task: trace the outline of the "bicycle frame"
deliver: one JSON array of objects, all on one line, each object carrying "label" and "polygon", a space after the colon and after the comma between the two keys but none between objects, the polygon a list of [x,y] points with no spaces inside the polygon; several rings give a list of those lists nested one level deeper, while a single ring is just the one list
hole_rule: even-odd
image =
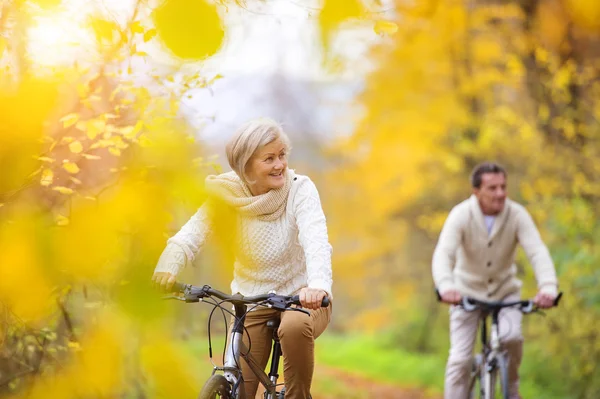
[{"label": "bicycle frame", "polygon": [[484,314],[482,317],[482,333],[481,337],[482,343],[483,364],[481,366],[485,368],[484,381],[483,379],[484,393],[484,397],[487,398],[492,397],[491,393],[495,388],[495,382],[493,377],[496,366],[497,356],[502,352],[502,348],[499,336],[499,323],[498,319],[499,315],[499,310],[493,310],[491,313],[492,322],[491,327],[489,345],[486,341],[487,336],[486,331],[488,314]]},{"label": "bicycle frame", "polygon": [[[253,373],[266,390],[265,399],[276,399],[278,393],[276,392],[279,360],[282,354],[279,339],[274,335],[274,340],[270,372],[268,376],[252,356],[243,341],[244,326],[249,302],[258,306],[263,306],[280,311],[298,311],[311,315],[308,311],[298,308],[292,308],[291,305],[301,305],[299,296],[283,296],[272,293],[254,296],[244,296],[240,294],[229,295],[214,289],[207,285],[200,287],[187,284],[175,283],[172,288],[174,292],[184,293],[183,297],[174,295],[167,296],[163,299],[175,299],[191,303],[199,302],[206,297],[215,297],[221,300],[221,303],[226,302],[233,304],[235,312],[235,321],[229,339],[225,354],[225,359],[223,367],[214,367],[212,373],[213,377],[216,371],[223,371],[223,376],[232,387],[232,395],[237,398],[246,399],[245,395],[244,382],[240,364],[240,357],[245,360]],[[324,297],[320,306],[325,307],[330,305],[329,297]],[[212,305],[221,308],[220,303],[213,302]],[[220,389],[224,389],[221,384]]]},{"label": "bicycle frame", "polygon": [[248,348],[243,341],[243,332],[247,305],[234,305],[236,317],[234,324],[226,350],[224,368],[214,367],[213,374],[218,370],[222,370],[226,379],[231,383],[234,388],[234,395],[242,399],[246,399],[242,374],[239,364],[241,357],[245,360],[252,371],[266,390],[266,399],[276,399],[277,395],[276,389],[278,376],[277,371],[281,350],[279,342],[274,342],[273,349],[271,367],[269,375],[266,374],[249,352]]}]

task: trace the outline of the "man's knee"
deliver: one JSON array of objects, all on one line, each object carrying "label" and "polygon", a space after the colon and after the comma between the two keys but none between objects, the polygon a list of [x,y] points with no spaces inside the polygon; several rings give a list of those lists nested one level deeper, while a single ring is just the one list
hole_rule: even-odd
[{"label": "man's knee", "polygon": [[471,370],[473,359],[472,355],[468,354],[453,354],[451,353],[448,359],[447,366],[447,372],[450,373],[458,372],[460,373]]},{"label": "man's knee", "polygon": [[509,331],[503,335],[501,335],[501,341],[503,345],[513,347],[522,345],[524,339],[520,331]]}]

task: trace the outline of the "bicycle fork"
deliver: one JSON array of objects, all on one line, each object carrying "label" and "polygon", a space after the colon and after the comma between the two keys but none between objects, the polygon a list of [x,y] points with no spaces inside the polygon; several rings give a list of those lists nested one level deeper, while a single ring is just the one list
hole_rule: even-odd
[{"label": "bicycle fork", "polygon": [[494,313],[492,316],[492,321],[490,339],[490,344],[491,350],[487,357],[485,364],[485,376],[484,381],[485,391],[485,399],[492,398],[494,397],[495,382],[494,377],[494,372],[497,367],[497,357],[500,352],[499,326],[498,323],[498,314]]}]

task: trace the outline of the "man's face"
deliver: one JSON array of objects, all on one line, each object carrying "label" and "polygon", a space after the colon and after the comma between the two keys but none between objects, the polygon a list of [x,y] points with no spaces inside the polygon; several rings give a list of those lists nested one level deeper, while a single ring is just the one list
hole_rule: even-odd
[{"label": "man's face", "polygon": [[497,215],[503,210],[505,203],[507,193],[506,190],[506,178],[503,173],[484,173],[482,176],[482,182],[480,188],[474,188],[473,191],[478,200],[483,213],[486,215]]}]

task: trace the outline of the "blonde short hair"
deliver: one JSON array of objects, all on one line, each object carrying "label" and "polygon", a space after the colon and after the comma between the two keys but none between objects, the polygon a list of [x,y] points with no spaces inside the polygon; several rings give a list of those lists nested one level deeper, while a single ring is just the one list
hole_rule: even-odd
[{"label": "blonde short hair", "polygon": [[288,154],[291,149],[290,140],[279,123],[269,118],[261,118],[248,121],[238,128],[234,135],[229,141],[226,146],[226,153],[229,165],[246,184],[250,183],[245,170],[249,161],[257,150],[274,141],[280,139],[284,145]]}]

